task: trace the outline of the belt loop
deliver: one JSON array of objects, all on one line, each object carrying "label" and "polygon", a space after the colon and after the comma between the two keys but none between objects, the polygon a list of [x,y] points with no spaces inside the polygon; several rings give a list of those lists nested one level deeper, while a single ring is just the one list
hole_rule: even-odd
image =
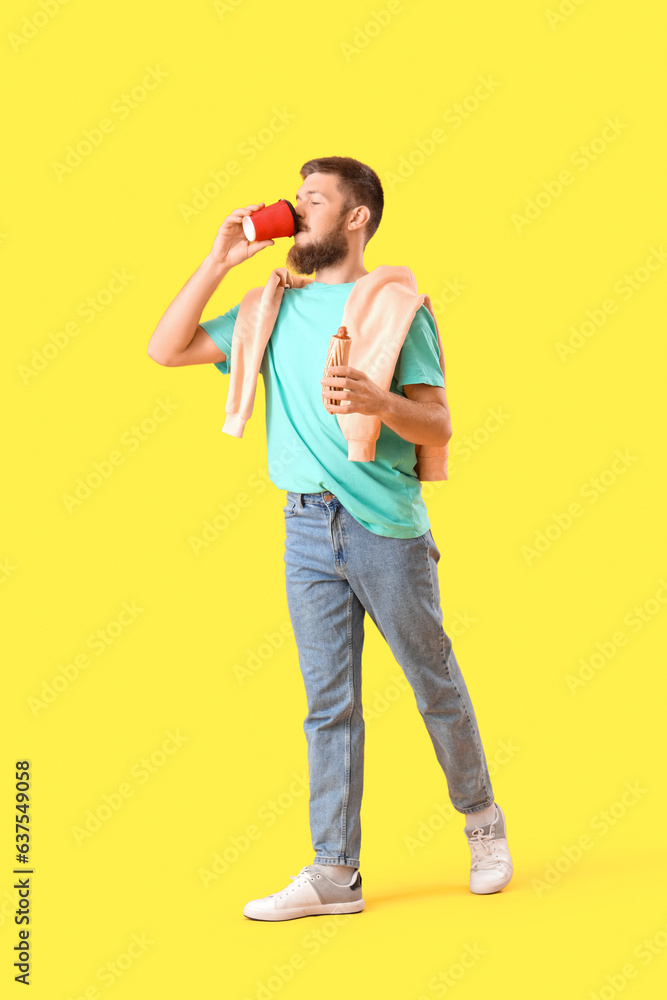
[{"label": "belt loop", "polygon": [[304,507],[303,494],[298,492],[297,497],[297,505],[302,508]]}]

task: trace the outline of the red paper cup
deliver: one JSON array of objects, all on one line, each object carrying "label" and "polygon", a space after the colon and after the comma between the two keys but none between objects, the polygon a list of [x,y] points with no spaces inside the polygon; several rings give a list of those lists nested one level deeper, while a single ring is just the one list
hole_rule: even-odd
[{"label": "red paper cup", "polygon": [[243,217],[243,231],[249,242],[294,236],[299,228],[299,221],[294,208],[290,202],[284,199],[280,200]]}]

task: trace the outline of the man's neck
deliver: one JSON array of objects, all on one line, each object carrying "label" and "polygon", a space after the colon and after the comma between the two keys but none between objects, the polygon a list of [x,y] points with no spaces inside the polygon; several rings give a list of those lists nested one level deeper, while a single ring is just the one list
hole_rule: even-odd
[{"label": "man's neck", "polygon": [[325,284],[341,284],[354,282],[370,272],[364,267],[363,262],[358,262],[354,264],[350,263],[345,263],[337,267],[321,269],[315,272],[315,281]]}]

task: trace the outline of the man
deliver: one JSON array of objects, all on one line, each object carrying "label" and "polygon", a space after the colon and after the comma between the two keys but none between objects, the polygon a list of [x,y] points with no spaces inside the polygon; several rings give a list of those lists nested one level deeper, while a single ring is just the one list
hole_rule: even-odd
[{"label": "man", "polygon": [[[310,781],[310,824],[315,857],[283,890],[245,904],[243,914],[253,919],[280,920],[316,914],[358,912],[364,908],[359,867],[365,731],[361,700],[361,664],[365,612],[369,614],[408,678],[444,774],[453,806],[466,817],[465,830],[471,851],[470,890],[476,893],[498,892],[513,876],[502,809],[496,805],[473,706],[449,639],[443,630],[437,570],[440,553],[434,541],[415,468],[415,444],[445,446],[452,433],[435,323],[424,304],[418,308],[403,342],[389,391],[381,390],[365,372],[348,366],[336,366],[322,379],[323,360],[354,283],[368,274],[362,256],[383,215],[384,197],[376,172],[348,156],[309,160],[299,171],[304,182],[295,196],[299,227],[285,262],[299,274],[317,276],[302,287],[286,288],[261,366],[265,384],[269,478],[288,494],[284,509],[287,599],[309,706],[304,726],[307,739]],[[201,312],[228,271],[275,241],[247,242],[241,220],[262,205],[235,209],[221,225],[210,253],[164,313],[149,342],[148,355],[167,366],[211,363],[229,375],[233,330],[240,303],[223,315],[200,324]],[[378,415],[382,422],[373,462],[348,461],[347,443],[334,415],[341,410],[329,401],[338,395],[347,402],[346,411]]]}]

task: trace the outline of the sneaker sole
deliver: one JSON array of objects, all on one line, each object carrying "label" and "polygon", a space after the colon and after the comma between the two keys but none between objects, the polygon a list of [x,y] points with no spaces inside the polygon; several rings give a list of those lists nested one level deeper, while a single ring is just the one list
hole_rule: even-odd
[{"label": "sneaker sole", "polygon": [[356,913],[364,910],[365,904],[364,899],[348,903],[316,904],[309,906],[268,912],[264,915],[247,913],[244,906],[243,915],[250,919],[265,921],[279,921],[314,915]]},{"label": "sneaker sole", "polygon": [[473,894],[490,894],[502,891],[509,884],[512,879],[513,875],[513,868],[510,873],[508,878],[495,888],[492,887],[483,889],[476,890],[470,889]]}]

